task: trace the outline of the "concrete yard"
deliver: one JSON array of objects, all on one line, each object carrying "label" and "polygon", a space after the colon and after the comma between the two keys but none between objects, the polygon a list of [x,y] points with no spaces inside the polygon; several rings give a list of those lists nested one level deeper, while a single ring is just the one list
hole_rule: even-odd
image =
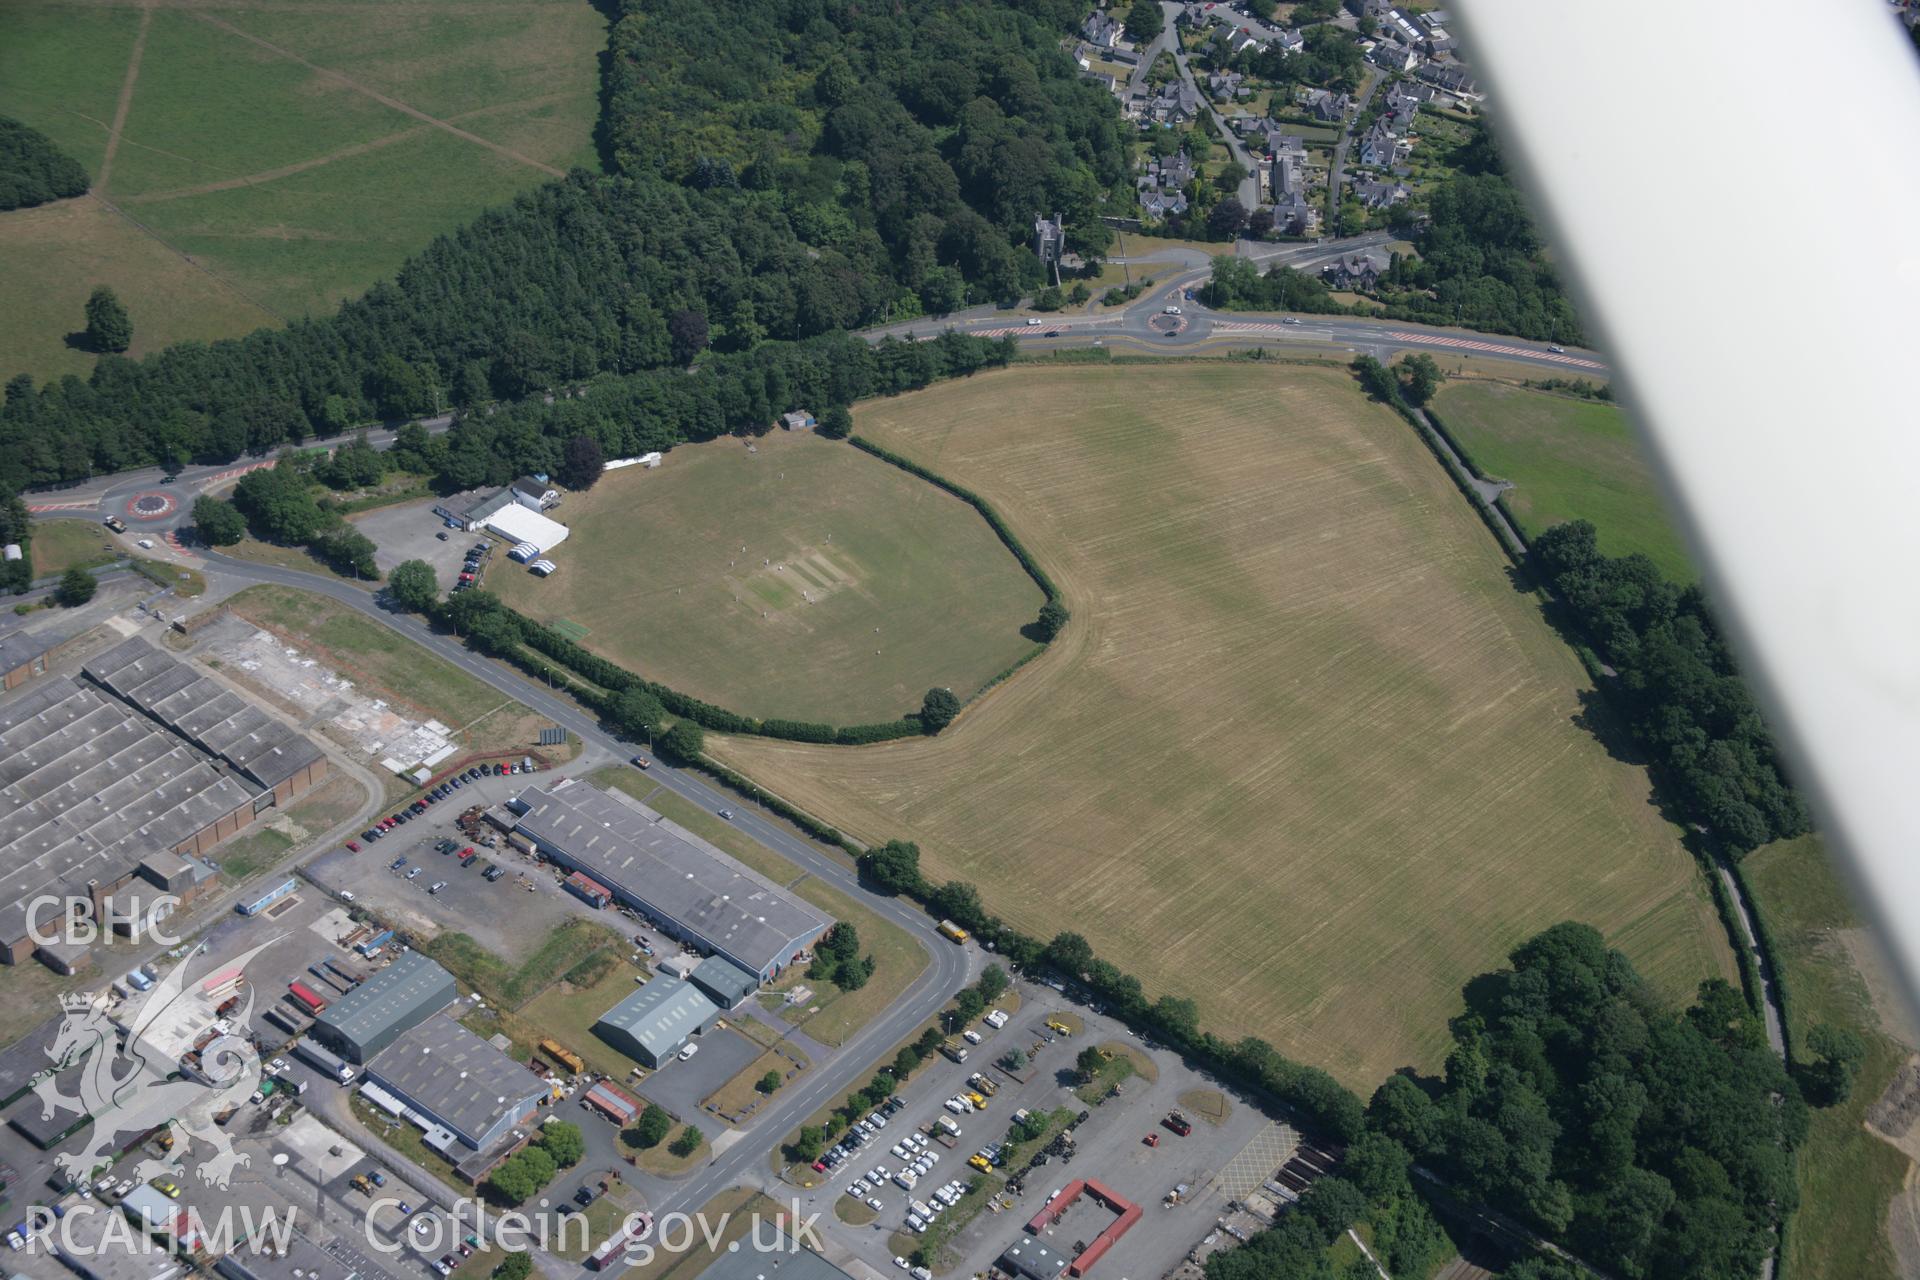
[{"label": "concrete yard", "polygon": [[[353,518],[353,526],[376,544],[375,562],[384,575],[403,560],[420,559],[434,567],[443,592],[456,582],[466,550],[479,541],[498,542],[484,534],[448,529],[432,509],[437,499],[428,498],[378,509]],[[504,558],[505,545],[498,545],[488,564],[488,574],[526,571]]]},{"label": "concrete yard", "polygon": [[716,1026],[691,1042],[699,1045],[697,1056],[687,1061],[672,1060],[648,1076],[636,1090],[645,1098],[660,1104],[685,1121],[700,1124],[717,1135],[723,1122],[705,1113],[700,1105],[705,1098],[762,1054],[763,1048],[735,1030]]}]

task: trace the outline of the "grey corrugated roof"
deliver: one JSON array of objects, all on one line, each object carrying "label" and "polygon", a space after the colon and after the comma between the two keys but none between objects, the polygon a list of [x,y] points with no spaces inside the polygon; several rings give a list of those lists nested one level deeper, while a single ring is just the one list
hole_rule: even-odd
[{"label": "grey corrugated roof", "polygon": [[135,637],[87,663],[84,670],[89,677],[183,736],[223,758],[264,788],[272,788],[319,759],[322,753],[312,741],[213,680]]},{"label": "grey corrugated roof", "polygon": [[470,1141],[483,1137],[501,1118],[524,1103],[547,1094],[547,1083],[516,1061],[447,1016],[437,1016],[404,1033],[373,1060],[368,1074],[377,1081],[399,1092]]},{"label": "grey corrugated roof", "polygon": [[618,1029],[640,1043],[657,1059],[677,1049],[689,1035],[701,1030],[719,1016],[721,1009],[689,981],[661,975],[642,985],[597,1020],[595,1025]]},{"label": "grey corrugated roof", "polygon": [[757,975],[749,974],[721,956],[708,956],[688,974],[689,981],[721,994],[728,1005],[736,1004],[759,988]]},{"label": "grey corrugated roof", "polygon": [[368,1045],[397,1025],[415,1022],[447,1006],[457,995],[454,979],[448,971],[418,951],[406,952],[347,994],[337,999],[316,1021],[357,1045]]},{"label": "grey corrugated roof", "polygon": [[824,914],[727,857],[721,851],[641,805],[622,803],[587,783],[569,779],[549,789],[532,786],[515,798],[519,831],[565,856],[596,880],[648,905],[653,912],[670,918],[713,950],[723,951],[756,974],[789,959],[794,945],[809,942],[832,922]]},{"label": "grey corrugated roof", "polygon": [[68,639],[73,633],[72,628],[49,627],[31,631],[20,629],[11,629],[0,635],[0,674],[12,671],[26,664]]},{"label": "grey corrugated roof", "polygon": [[0,701],[0,940],[20,937],[27,900],[40,896],[82,891],[89,880],[118,880],[154,851],[171,849],[217,819],[249,804],[258,791],[214,766],[207,756],[128,706],[76,679],[57,679]]}]

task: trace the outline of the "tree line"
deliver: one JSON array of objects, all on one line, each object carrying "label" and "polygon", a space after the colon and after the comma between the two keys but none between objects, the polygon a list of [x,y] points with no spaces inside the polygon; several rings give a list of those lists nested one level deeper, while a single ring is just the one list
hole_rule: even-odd
[{"label": "tree line", "polygon": [[63,151],[46,135],[15,119],[0,116],[0,212],[35,206],[84,194],[90,187],[89,175],[81,164]]},{"label": "tree line", "polygon": [[[1109,234],[1096,215],[1101,195],[1126,190],[1124,137],[1112,98],[1080,78],[1058,41],[1082,16],[1064,1],[961,0],[950,5],[868,8],[805,0],[627,0],[614,27],[603,129],[617,174],[574,172],[439,238],[337,314],[216,343],[181,343],[137,361],[102,355],[90,377],[66,376],[37,387],[25,374],[9,382],[0,415],[0,489],[16,491],[144,465],[224,462],[366,423],[534,398],[605,375],[677,370],[780,343],[1016,295],[1039,278],[1030,240],[1037,213],[1064,213],[1075,248],[1098,254]],[[761,410],[753,392],[703,410],[709,433],[740,428]],[[665,378],[650,394],[676,406]]]},{"label": "tree line", "polygon": [[1598,550],[1593,524],[1583,520],[1554,526],[1533,540],[1530,563],[1570,612],[1578,630],[1617,674],[1633,733],[1650,752],[1673,802],[1723,846],[1742,853],[1772,840],[1804,834],[1811,824],[1805,803],[1787,777],[1769,727],[1742,676],[1699,585],[1674,585],[1642,554],[1608,558]]}]

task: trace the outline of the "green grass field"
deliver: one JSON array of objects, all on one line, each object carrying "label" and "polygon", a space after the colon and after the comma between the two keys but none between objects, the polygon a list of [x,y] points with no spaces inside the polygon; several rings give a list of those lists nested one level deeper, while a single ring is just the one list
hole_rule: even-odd
[{"label": "green grass field", "polygon": [[258,0],[213,0],[188,6],[99,5],[80,0],[25,0],[0,7],[0,111],[42,129],[86,165],[95,182],[92,195],[43,209],[0,215],[0,292],[22,302],[0,320],[0,374],[85,372],[93,357],[66,344],[88,291],[101,282],[115,287],[133,316],[136,356],[176,340],[229,336],[331,309],[391,272],[432,238],[570,167],[597,165],[591,137],[597,113],[597,55],[604,45],[606,21],[588,0],[482,0],[395,6],[368,0],[285,6]]},{"label": "green grass field", "polygon": [[1498,549],[1414,434],[1337,372],[1220,361],[1161,366],[1017,368],[859,407],[855,429],[983,493],[1061,586],[1074,620],[1048,653],[970,708],[940,737],[849,750],[708,735],[710,753],[860,839],[914,838],[930,873],[975,882],[991,909],[1040,938],[1073,928],[1149,990],[1195,997],[1209,1027],[1227,1036],[1252,1032],[1366,1090],[1403,1063],[1437,1068],[1462,981],[1498,965],[1512,944],[1562,918],[1593,922],[1676,1000],[1709,975],[1734,976],[1731,956],[1695,864],[1652,805],[1645,772],[1616,762],[1576,719],[1585,682],[1577,660],[1509,581]]},{"label": "green grass field", "polygon": [[1583,517],[1596,525],[1601,549],[1612,556],[1643,552],[1676,581],[1691,582],[1699,577],[1671,519],[1653,473],[1623,411],[1614,406],[1493,382],[1453,382],[1442,387],[1433,408],[1482,474],[1515,483],[1501,500],[1524,534],[1531,537],[1556,524]]},{"label": "green grass field", "polygon": [[776,432],[756,442],[756,454],[732,439],[676,448],[658,470],[631,468],[610,474],[587,493],[569,496],[555,514],[573,533],[552,555],[560,571],[544,580],[507,566],[488,581],[506,602],[540,620],[564,619],[588,626],[587,647],[669,686],[744,713],[840,723],[890,720],[917,708],[927,688],[944,684],[965,698],[1034,647],[1019,630],[1034,619],[1044,598],[976,512],[959,500],[852,447],[808,434]]},{"label": "green grass field", "polygon": [[1889,1205],[1903,1194],[1912,1162],[1901,1152],[1863,1127],[1864,1116],[1914,1049],[1892,1035],[1881,1010],[1900,998],[1889,974],[1871,960],[1863,966],[1855,959],[1867,936],[1842,883],[1816,836],[1768,845],[1749,855],[1744,866],[1753,893],[1771,922],[1781,948],[1794,1031],[1802,1038],[1811,1026],[1823,1022],[1853,1030],[1869,1049],[1851,1097],[1838,1107],[1814,1112],[1809,1136],[1799,1155],[1800,1206],[1789,1232],[1784,1272],[1796,1278],[1880,1280],[1912,1274],[1912,1258],[1903,1267],[1888,1238]]},{"label": "green grass field", "polygon": [[94,567],[120,558],[123,553],[113,547],[112,536],[91,520],[50,520],[37,523],[32,531],[31,556],[35,578],[62,573],[73,567]]}]

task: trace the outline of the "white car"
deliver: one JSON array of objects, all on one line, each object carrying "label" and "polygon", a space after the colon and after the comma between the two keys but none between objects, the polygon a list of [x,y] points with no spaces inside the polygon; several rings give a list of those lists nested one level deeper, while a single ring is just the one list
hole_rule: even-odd
[{"label": "white car", "polygon": [[927,1224],[917,1215],[909,1213],[905,1219],[905,1226],[916,1233],[924,1233]]},{"label": "white car", "polygon": [[950,1098],[943,1103],[945,1109],[957,1115],[962,1114],[971,1109],[969,1105],[964,1103],[959,1098]]},{"label": "white car", "polygon": [[889,1151],[895,1158],[904,1159],[908,1158],[908,1149],[904,1143],[896,1143]]},{"label": "white car", "polygon": [[1288,325],[1298,325],[1302,323],[1297,317],[1289,316],[1282,318],[1282,323]]},{"label": "white car", "polygon": [[1045,322],[1039,317],[1030,317],[1024,323],[1029,327],[1036,327],[1041,325]]},{"label": "white car", "polygon": [[923,1153],[923,1157],[933,1163],[937,1163],[941,1157],[939,1152],[929,1150]]},{"label": "white car", "polygon": [[1553,353],[1564,353],[1564,347],[1556,344],[1549,345],[1548,350]]},{"label": "white car", "polygon": [[876,1184],[882,1183],[888,1178],[890,1171],[886,1165],[876,1165],[868,1175],[869,1181]]},{"label": "white car", "polygon": [[863,1198],[871,1189],[870,1185],[864,1178],[855,1181],[849,1188],[849,1193],[857,1198]]},{"label": "white car", "polygon": [[876,1211],[881,1211],[884,1207],[883,1202],[877,1197],[869,1197],[866,1201],[867,1205]]},{"label": "white car", "polygon": [[1178,306],[1174,306],[1170,305],[1163,308],[1163,313],[1170,316],[1178,316],[1182,314],[1182,309]]},{"label": "white car", "polygon": [[902,1270],[906,1270],[910,1267],[906,1258],[899,1256],[895,1256],[893,1260],[895,1266]]},{"label": "white car", "polygon": [[869,1123],[876,1128],[885,1128],[888,1122],[886,1118],[877,1111],[867,1118]]},{"label": "white car", "polygon": [[929,1269],[923,1266],[919,1266],[912,1269],[911,1274],[915,1280],[932,1280],[932,1274]]},{"label": "white car", "polygon": [[971,1044],[978,1045],[982,1043],[983,1037],[975,1030],[968,1028],[963,1033],[963,1037]]}]

